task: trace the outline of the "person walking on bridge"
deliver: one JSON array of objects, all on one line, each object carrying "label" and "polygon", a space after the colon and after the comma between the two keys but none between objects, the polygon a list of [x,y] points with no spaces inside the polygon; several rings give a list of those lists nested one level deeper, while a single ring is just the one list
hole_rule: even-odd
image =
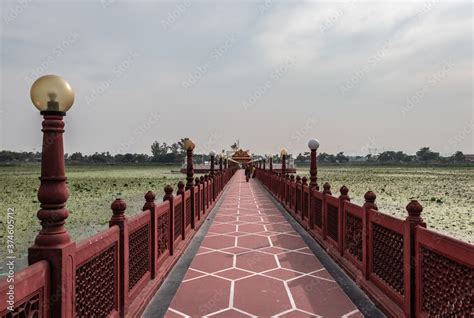
[{"label": "person walking on bridge", "polygon": [[251,176],[252,170],[250,166],[250,165],[247,164],[245,167],[245,172],[246,180],[248,183]]}]

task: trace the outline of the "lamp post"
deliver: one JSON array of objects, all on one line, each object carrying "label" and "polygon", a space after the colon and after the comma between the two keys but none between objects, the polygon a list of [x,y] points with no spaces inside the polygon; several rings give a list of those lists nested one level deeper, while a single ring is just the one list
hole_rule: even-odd
[{"label": "lamp post", "polygon": [[273,155],[268,154],[270,155],[268,155],[269,159],[269,168],[270,172],[273,172]]},{"label": "lamp post", "polygon": [[187,175],[186,179],[187,181],[186,186],[186,190],[187,190],[193,187],[194,176],[193,161],[193,151],[195,147],[194,143],[191,139],[187,138],[184,142],[184,148],[186,149],[187,157],[187,164],[186,175]]},{"label": "lamp post", "polygon": [[210,157],[210,176],[214,176],[214,172],[215,158],[216,152],[214,151],[212,151],[209,153]]},{"label": "lamp post", "polygon": [[282,163],[281,169],[283,174],[286,174],[286,158],[288,154],[287,150],[284,147],[280,152]]},{"label": "lamp post", "polygon": [[32,86],[30,93],[32,102],[43,116],[42,129],[43,135],[40,186],[38,192],[38,199],[41,204],[37,216],[41,222],[41,229],[35,239],[34,245],[28,249],[28,261],[30,265],[41,260],[47,260],[51,269],[51,281],[50,290],[55,293],[55,297],[50,297],[50,312],[52,317],[69,317],[73,315],[73,300],[65,294],[71,294],[75,278],[75,245],[64,225],[69,214],[66,205],[69,193],[66,184],[63,142],[64,124],[63,118],[74,102],[74,92],[71,86],[61,77],[54,75],[46,75],[36,80]]},{"label": "lamp post", "polygon": [[319,191],[319,187],[317,183],[317,154],[316,152],[320,145],[318,140],[314,139],[310,139],[308,142],[308,146],[311,151],[310,175],[310,188],[314,188]]},{"label": "lamp post", "polygon": [[223,155],[220,155],[219,158],[219,170],[222,171],[223,169]]},{"label": "lamp post", "polygon": [[264,158],[262,158],[263,166],[263,170],[266,170],[266,159]]}]

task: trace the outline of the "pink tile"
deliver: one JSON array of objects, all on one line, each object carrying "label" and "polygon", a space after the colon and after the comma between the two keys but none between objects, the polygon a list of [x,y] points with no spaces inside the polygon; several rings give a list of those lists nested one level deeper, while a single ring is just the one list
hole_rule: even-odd
[{"label": "pink tile", "polygon": [[275,259],[273,255],[258,252],[258,251],[251,252],[239,255],[236,256],[236,267],[250,271],[255,272],[260,272],[275,268],[278,266]]},{"label": "pink tile", "polygon": [[195,257],[190,265],[190,268],[205,272],[210,273],[224,269],[231,268],[233,264],[233,255],[228,254],[219,252],[212,252],[207,254],[199,255],[195,256]]},{"label": "pink tile", "polygon": [[274,246],[281,247],[289,249],[296,249],[306,247],[306,245],[302,238],[300,237],[284,234],[279,234],[277,235],[271,237],[271,238],[273,245]]},{"label": "pink tile", "polygon": [[235,245],[235,241],[234,237],[232,237],[221,235],[216,235],[218,236],[205,237],[203,241],[201,246],[206,247],[213,249],[221,249],[231,247]]},{"label": "pink tile", "polygon": [[244,318],[251,317],[251,316],[244,314],[233,309],[230,309],[213,315],[210,317],[215,318]]},{"label": "pink tile", "polygon": [[227,308],[229,304],[230,286],[230,282],[224,279],[210,276],[205,277],[182,283],[172,301],[170,307],[181,312],[191,316],[202,316],[220,310]]},{"label": "pink tile", "polygon": [[233,280],[248,276],[253,274],[239,269],[235,269],[233,268],[225,271],[220,272],[215,274],[217,276],[224,277],[222,278],[227,278]]},{"label": "pink tile", "polygon": [[249,248],[254,249],[262,248],[270,246],[270,244],[268,240],[268,238],[256,235],[247,235],[249,236],[238,237],[238,241],[237,245],[241,247]]},{"label": "pink tile", "polygon": [[287,280],[301,276],[304,274],[299,273],[286,269],[279,268],[269,272],[265,272],[264,275],[270,276],[276,278],[281,279],[286,281]]},{"label": "pink tile", "polygon": [[308,273],[323,268],[321,264],[314,255],[309,255],[300,253],[290,252],[287,252],[277,255],[277,257],[279,260],[281,267],[286,268],[292,270]]},{"label": "pink tile", "polygon": [[288,282],[288,286],[291,292],[297,308],[320,315],[331,317],[341,316],[354,310],[357,309],[355,306],[337,284],[309,276],[304,276]]},{"label": "pink tile", "polygon": [[234,293],[234,307],[238,308],[251,314],[263,317],[269,317],[284,311],[290,309],[291,305],[285,288],[282,282],[273,279],[260,276],[253,276],[235,282]]}]

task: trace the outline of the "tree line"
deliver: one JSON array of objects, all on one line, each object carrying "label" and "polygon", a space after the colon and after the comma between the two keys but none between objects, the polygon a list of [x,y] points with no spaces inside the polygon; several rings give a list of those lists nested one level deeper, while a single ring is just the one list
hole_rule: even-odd
[{"label": "tree line", "polygon": [[[117,154],[113,155],[108,152],[97,152],[88,155],[80,152],[76,152],[64,155],[66,162],[71,163],[112,164],[154,163],[159,163],[178,164],[182,163],[186,155],[184,144],[185,138],[181,138],[180,140],[169,144],[165,142],[154,141],[150,148],[152,154],[133,153]],[[0,163],[18,163],[37,162],[41,161],[41,152],[17,152],[5,150],[0,151]],[[209,160],[208,155],[201,155],[195,154],[201,157],[204,156],[204,160]]]},{"label": "tree line", "polygon": [[[185,137],[179,140],[170,144],[156,141],[150,146],[150,154],[133,153],[119,154],[112,155],[108,152],[96,152],[89,155],[78,152],[70,154],[65,153],[65,160],[69,163],[114,164],[155,163],[181,164],[186,156],[184,145]],[[409,155],[401,151],[385,151],[377,155],[356,156],[350,157],[341,152],[336,154],[318,153],[318,163],[337,164],[342,164],[352,162],[364,162],[378,164],[398,164],[421,163],[446,164],[455,163],[455,164],[467,162],[465,155],[460,151],[456,151],[453,155],[445,157],[427,147],[424,147],[417,151],[415,155]],[[38,162],[41,160],[41,152],[17,152],[4,150],[0,152],[0,163],[15,163]],[[295,157],[295,163],[306,163],[310,161],[310,152],[300,153]],[[194,154],[205,160],[210,160],[208,154]],[[273,159],[275,163],[281,162],[279,156],[275,155]],[[231,147],[233,150],[237,150],[238,146],[235,142]]]},{"label": "tree line", "polygon": [[[457,151],[450,156],[442,156],[437,152],[432,151],[429,147],[422,147],[413,155],[406,154],[402,151],[385,151],[376,155],[369,154],[365,156],[358,156],[350,157],[344,154],[344,152],[340,152],[335,155],[326,153],[319,153],[317,157],[319,163],[337,163],[360,162],[364,162],[382,164],[397,164],[420,163],[446,164],[453,163],[467,163],[466,157],[461,151]],[[304,153],[299,153],[295,160],[296,163],[310,162],[310,155],[309,151]]]}]

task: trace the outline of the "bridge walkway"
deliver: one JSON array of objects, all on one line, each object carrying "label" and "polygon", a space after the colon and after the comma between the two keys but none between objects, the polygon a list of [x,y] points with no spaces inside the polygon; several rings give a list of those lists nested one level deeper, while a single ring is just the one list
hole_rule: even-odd
[{"label": "bridge walkway", "polygon": [[[169,318],[180,317],[279,317],[363,317],[361,312],[315,255],[299,234],[283,215],[276,203],[256,179],[246,182],[243,172],[237,172],[211,218],[208,230],[175,293],[164,316]],[[157,317],[153,309],[161,306],[152,303],[161,301],[156,296],[143,316]],[[363,300],[368,306],[373,306],[369,300]]]}]

